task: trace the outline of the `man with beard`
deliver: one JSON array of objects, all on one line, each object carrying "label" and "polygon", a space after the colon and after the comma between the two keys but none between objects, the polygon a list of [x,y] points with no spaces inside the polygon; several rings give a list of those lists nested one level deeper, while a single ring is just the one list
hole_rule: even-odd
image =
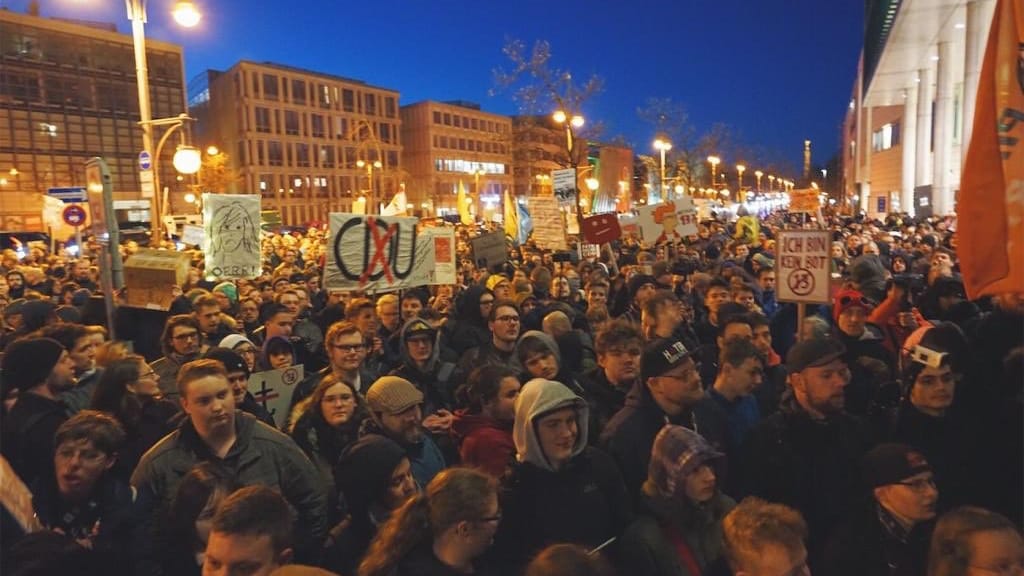
[{"label": "man with beard", "polygon": [[[459,374],[467,375],[474,369],[482,365],[491,364],[505,365],[517,371],[523,370],[516,357],[516,346],[520,331],[521,322],[518,309],[512,301],[497,301],[491,308],[488,317],[488,328],[491,334],[491,340],[483,345],[466,351],[459,362]],[[462,377],[457,380],[462,382]]]},{"label": "man with beard", "polygon": [[404,449],[411,465],[413,476],[419,485],[425,486],[446,466],[444,458],[440,450],[422,427],[422,406],[424,399],[423,393],[410,382],[397,376],[385,376],[378,379],[366,393],[366,401],[371,417],[364,421],[360,435],[379,434],[396,442]]},{"label": "man with beard", "polygon": [[240,485],[262,485],[277,488],[297,513],[297,549],[308,553],[319,549],[327,530],[327,496],[318,472],[292,439],[244,412],[237,411],[227,373],[220,362],[208,358],[183,365],[177,382],[180,394],[182,409],[187,416],[177,430],[167,435],[144,455],[132,475],[131,484],[141,491],[150,491],[165,508],[171,504],[184,477],[193,466],[205,461],[216,462],[233,472]]},{"label": "man with beard", "polygon": [[840,576],[893,576],[922,574],[926,572],[929,543],[934,526],[939,495],[931,467],[920,452],[904,444],[887,443],[877,446],[864,457],[862,468],[864,478],[871,491],[871,502],[836,530],[826,549],[825,573]]},{"label": "man with beard", "polygon": [[175,402],[179,394],[175,385],[179,371],[183,365],[199,357],[201,335],[198,323],[193,316],[184,314],[172,316],[167,320],[161,339],[164,356],[152,363],[152,368],[160,378],[160,387],[164,397]]},{"label": "man with beard", "polygon": [[66,349],[56,340],[41,337],[18,340],[7,347],[2,362],[4,383],[18,389],[18,399],[5,420],[3,453],[27,486],[40,478],[52,478],[54,473],[53,460],[55,432],[67,420],[66,407],[58,395],[74,385],[74,364]]},{"label": "man with beard", "polygon": [[801,342],[788,351],[787,360],[792,397],[784,399],[779,412],[759,423],[746,438],[740,465],[746,493],[791,506],[799,510],[808,523],[810,536],[808,547],[812,569],[820,563],[824,544],[839,521],[855,508],[859,485],[857,463],[870,447],[870,435],[861,421],[845,412],[845,388],[850,380],[850,371],[843,359],[846,350],[839,342],[829,339],[813,339]]}]

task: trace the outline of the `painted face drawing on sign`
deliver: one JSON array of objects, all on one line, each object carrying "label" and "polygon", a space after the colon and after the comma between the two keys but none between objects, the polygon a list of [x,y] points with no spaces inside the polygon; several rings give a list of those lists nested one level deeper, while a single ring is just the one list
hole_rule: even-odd
[{"label": "painted face drawing on sign", "polygon": [[211,252],[216,255],[241,251],[248,253],[260,251],[260,240],[256,225],[251,219],[246,209],[238,202],[219,207],[214,213],[210,228],[213,233],[211,248]]},{"label": "painted face drawing on sign", "polygon": [[[361,286],[368,282],[386,278],[389,283],[394,283],[396,278],[405,279],[413,269],[413,259],[411,255],[404,270],[399,269],[399,261],[400,245],[402,241],[399,223],[395,222],[389,224],[372,216],[364,218],[352,218],[346,221],[335,238],[333,248],[335,259],[342,274],[346,279],[359,282]],[[357,243],[361,233],[362,239],[362,263],[358,268],[351,252],[342,250],[342,245],[351,243],[353,234]],[[409,228],[410,254],[415,254],[417,240],[415,226]]]}]

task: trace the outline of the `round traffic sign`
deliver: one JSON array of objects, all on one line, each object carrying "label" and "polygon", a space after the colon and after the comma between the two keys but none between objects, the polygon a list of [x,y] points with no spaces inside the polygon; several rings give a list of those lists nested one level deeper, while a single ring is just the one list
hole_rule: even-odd
[{"label": "round traffic sign", "polygon": [[139,153],[138,158],[139,168],[142,170],[147,170],[151,169],[152,165],[152,160],[151,156],[149,152],[144,150]]},{"label": "round traffic sign", "polygon": [[86,216],[86,210],[79,205],[74,204],[66,206],[62,213],[62,217],[65,223],[71,226],[80,226],[85,222]]}]

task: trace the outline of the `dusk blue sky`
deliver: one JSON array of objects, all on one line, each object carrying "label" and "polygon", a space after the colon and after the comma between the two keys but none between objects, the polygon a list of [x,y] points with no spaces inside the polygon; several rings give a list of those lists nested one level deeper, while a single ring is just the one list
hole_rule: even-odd
[{"label": "dusk blue sky", "polygon": [[[560,1],[424,0],[319,1],[313,0],[195,0],[205,16],[199,28],[179,29],[168,13],[174,0],[150,0],[147,36],[183,44],[188,79],[208,68],[225,70],[238,60],[270,61],[353,78],[400,91],[403,105],[422,100],[470,100],[495,113],[514,114],[517,110],[510,94],[488,96],[494,67],[507,64],[501,48],[508,38],[551,41],[554,65],[571,70],[579,79],[596,73],[605,79],[605,90],[584,107],[586,118],[605,121],[605,136],[624,135],[638,153],[651,153],[652,129],[638,120],[636,110],[649,97],[668,97],[683,104],[698,132],[718,121],[730,125],[747,147],[769,149],[799,167],[804,138],[813,140],[816,164],[823,163],[838,149],[839,129],[850,95],[862,40],[863,3],[857,0],[564,0]],[[123,0],[41,0],[41,15],[116,22],[121,31],[130,32]],[[0,6],[23,12],[29,0],[0,0]]]}]

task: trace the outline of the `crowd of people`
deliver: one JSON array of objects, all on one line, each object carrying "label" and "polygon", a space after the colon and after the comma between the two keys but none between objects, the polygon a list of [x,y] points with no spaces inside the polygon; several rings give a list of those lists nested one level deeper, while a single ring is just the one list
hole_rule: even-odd
[{"label": "crowd of people", "polygon": [[[327,234],[318,228],[263,237],[263,276],[233,281],[207,277],[201,252],[195,249],[187,282],[172,289],[169,311],[130,307],[122,290],[108,325],[96,259],[37,248],[0,254],[0,288],[3,415],[0,472],[4,574],[332,574],[368,576],[476,574],[505,576],[606,575],[1024,575],[1024,294],[1008,293],[969,301],[959,272],[954,219],[891,215],[883,221],[833,214],[814,224],[831,232],[831,303],[800,306],[778,300],[775,239],[782,228],[812,225],[779,211],[750,226],[709,219],[682,242],[648,246],[628,237],[603,247],[597,258],[510,244],[505,262],[485,266],[471,255],[468,226],[459,229],[457,283],[376,294],[323,288]],[[248,385],[252,374],[298,365],[306,376],[289,390],[287,410]]]}]

